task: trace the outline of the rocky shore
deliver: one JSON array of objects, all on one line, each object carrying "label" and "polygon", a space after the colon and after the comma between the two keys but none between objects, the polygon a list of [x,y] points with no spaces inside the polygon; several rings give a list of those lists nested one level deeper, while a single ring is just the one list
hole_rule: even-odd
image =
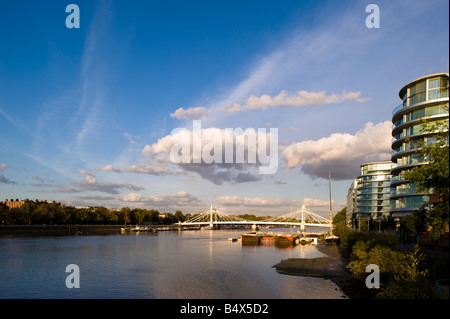
[{"label": "rocky shore", "polygon": [[331,280],[338,285],[347,298],[352,299],[368,299],[373,298],[373,292],[365,286],[365,283],[358,279],[354,278],[346,267],[349,262],[349,258],[343,255],[343,252],[337,244],[329,244],[321,243],[316,246],[327,257],[315,258],[291,258],[284,260],[273,266],[278,273],[289,275],[304,276],[313,276],[326,278]]}]

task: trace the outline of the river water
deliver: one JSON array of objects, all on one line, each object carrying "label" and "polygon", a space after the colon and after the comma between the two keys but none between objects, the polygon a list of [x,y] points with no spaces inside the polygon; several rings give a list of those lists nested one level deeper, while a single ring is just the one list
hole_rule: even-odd
[{"label": "river water", "polygon": [[[228,241],[228,237],[239,236],[247,231],[242,230],[220,230],[170,231],[154,233],[137,233],[120,234],[120,231],[107,235],[53,236],[20,236],[14,235],[0,236],[0,298],[17,298],[64,299],[68,298],[107,299],[147,298],[178,299],[339,299],[346,298],[339,287],[330,280],[314,277],[289,276],[277,273],[273,266],[283,259],[292,258],[315,258],[325,256],[313,245],[298,245],[293,247],[281,248],[277,246],[248,246],[241,243]],[[68,264],[77,264],[79,271],[80,287],[68,289],[66,285],[66,278],[72,274],[65,269]]]}]

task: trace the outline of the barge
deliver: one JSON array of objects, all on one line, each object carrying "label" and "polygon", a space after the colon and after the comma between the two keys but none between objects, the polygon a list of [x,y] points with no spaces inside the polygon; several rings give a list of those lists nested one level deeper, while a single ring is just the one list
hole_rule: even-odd
[{"label": "barge", "polygon": [[242,242],[248,243],[252,243],[259,244],[261,240],[262,236],[261,234],[253,233],[248,233],[246,234],[242,234],[241,237]]},{"label": "barge", "polygon": [[299,236],[295,234],[277,234],[275,237],[275,243],[280,244],[294,244],[296,240]]}]

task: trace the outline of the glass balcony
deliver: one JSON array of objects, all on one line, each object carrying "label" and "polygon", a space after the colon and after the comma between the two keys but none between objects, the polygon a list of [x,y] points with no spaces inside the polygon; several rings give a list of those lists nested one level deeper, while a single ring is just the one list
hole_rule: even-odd
[{"label": "glass balcony", "polygon": [[395,107],[393,111],[392,112],[392,116],[393,116],[405,108],[410,107],[418,103],[420,103],[426,101],[431,101],[443,98],[448,98],[449,94],[448,93],[448,88],[439,88],[441,89],[433,90],[429,90],[428,93],[428,100],[426,97],[426,91],[419,92],[409,97],[402,103]]}]

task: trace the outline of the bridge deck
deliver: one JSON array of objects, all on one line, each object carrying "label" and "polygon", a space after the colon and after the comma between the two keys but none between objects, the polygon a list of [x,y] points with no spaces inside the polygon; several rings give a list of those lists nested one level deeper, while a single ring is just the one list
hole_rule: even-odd
[{"label": "bridge deck", "polygon": [[265,221],[267,222],[261,221],[214,221],[212,222],[208,221],[204,221],[202,222],[183,222],[178,224],[181,225],[208,225],[212,224],[216,225],[225,224],[258,225],[282,225],[303,226],[301,225],[312,227],[330,227],[330,223],[304,223],[304,224],[300,222],[275,222]]}]

